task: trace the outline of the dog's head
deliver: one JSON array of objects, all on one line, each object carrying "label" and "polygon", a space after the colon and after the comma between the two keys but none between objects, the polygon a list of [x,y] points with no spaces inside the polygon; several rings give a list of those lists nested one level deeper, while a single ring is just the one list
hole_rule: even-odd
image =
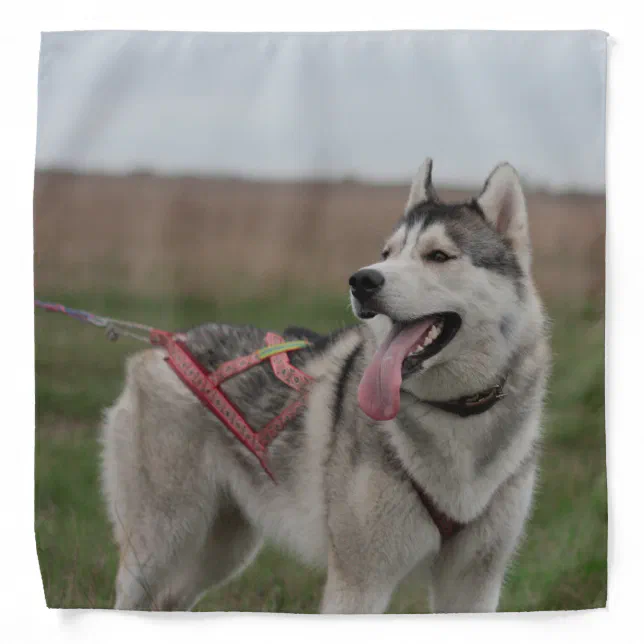
[{"label": "dog's head", "polygon": [[404,215],[383,247],[381,260],[354,273],[350,279],[350,299],[355,316],[369,322],[380,344],[363,377],[359,392],[359,404],[367,414],[378,420],[391,419],[398,413],[401,387],[424,397],[430,397],[438,382],[435,376],[440,372],[459,376],[464,388],[482,386],[501,369],[514,349],[525,318],[532,307],[525,304],[532,296],[530,277],[530,244],[525,200],[516,171],[508,164],[498,165],[487,179],[479,196],[466,203],[448,204],[441,202],[432,184],[432,162],[428,158],[421,166],[413,182]]}]

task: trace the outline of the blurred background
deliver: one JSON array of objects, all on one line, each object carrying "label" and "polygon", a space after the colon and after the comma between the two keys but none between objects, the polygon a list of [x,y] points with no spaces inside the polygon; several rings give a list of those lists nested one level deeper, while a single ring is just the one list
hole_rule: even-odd
[{"label": "blurred background", "polygon": [[[502,610],[584,609],[605,604],[607,515],[604,432],[604,347],[603,324],[605,212],[604,163],[606,44],[601,32],[460,32],[331,34],[208,34],[133,32],[44,33],[41,47],[34,213],[35,297],[171,330],[207,321],[246,323],[279,330],[292,323],[323,332],[352,322],[347,299],[347,276],[377,257],[383,241],[402,213],[412,175],[426,155],[434,158],[434,180],[444,201],[476,196],[492,167],[506,159],[518,169],[528,198],[536,280],[551,316],[555,364],[549,400],[541,483],[523,548],[508,577],[502,601]],[[36,312],[36,529],[38,553],[49,607],[110,607],[117,560],[99,492],[97,431],[102,411],[120,391],[125,356],[141,348],[129,339],[109,344],[99,331],[62,316]],[[198,609],[315,612],[325,577],[268,548],[238,580],[207,595]],[[410,578],[395,596],[391,612],[426,612],[426,591]]]}]

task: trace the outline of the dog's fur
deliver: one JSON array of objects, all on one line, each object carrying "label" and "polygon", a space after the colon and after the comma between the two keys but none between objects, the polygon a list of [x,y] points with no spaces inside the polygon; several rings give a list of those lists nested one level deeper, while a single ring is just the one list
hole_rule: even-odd
[{"label": "dog's fur", "polygon": [[[293,363],[315,379],[306,410],[271,443],[268,462],[278,482],[273,483],[255,459],[180,381],[164,361],[164,350],[156,347],[128,359],[125,389],[107,413],[103,429],[103,487],[121,556],[116,583],[117,609],[188,610],[206,590],[242,572],[267,538],[313,565],[327,566],[328,574],[321,610],[330,613],[384,612],[396,585],[411,571],[426,576],[430,609],[437,612],[496,611],[506,566],[515,550],[529,512],[536,474],[542,407],[550,361],[545,317],[531,277],[531,256],[525,200],[515,171],[507,163],[494,169],[478,198],[463,204],[442,204],[431,184],[431,162],[427,160],[414,179],[405,213],[386,244],[387,258],[371,266],[387,279],[371,306],[372,320],[322,337],[297,329],[286,330],[287,340],[307,334],[313,345],[290,356]],[[463,322],[452,342],[403,380],[401,410],[392,421],[375,422],[357,406],[357,389],[366,366],[392,325],[443,311],[456,311]],[[269,365],[262,364],[222,385],[252,427],[260,428],[298,395],[274,378]],[[207,323],[186,333],[190,351],[208,368],[263,346],[264,330]],[[487,412],[462,418],[425,404],[427,400],[449,400],[488,389],[506,375],[503,398]],[[442,540],[411,480],[431,498],[438,509],[465,526],[453,539]],[[443,264],[424,260],[430,250],[438,248],[453,258]],[[357,317],[365,317],[361,302],[351,297]]]}]

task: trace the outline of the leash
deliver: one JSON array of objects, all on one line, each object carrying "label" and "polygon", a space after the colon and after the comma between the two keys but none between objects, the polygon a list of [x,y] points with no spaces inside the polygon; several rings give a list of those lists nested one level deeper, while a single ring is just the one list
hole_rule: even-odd
[{"label": "leash", "polygon": [[[121,336],[127,336],[140,341],[155,344],[159,344],[153,340],[153,335],[157,330],[149,326],[129,321],[120,320],[103,316],[99,316],[86,311],[67,307],[61,304],[41,301],[42,300],[34,300],[36,307],[48,311],[61,313],[80,321],[105,329],[106,337],[111,341],[116,341]],[[146,336],[134,331],[146,331]]]}]

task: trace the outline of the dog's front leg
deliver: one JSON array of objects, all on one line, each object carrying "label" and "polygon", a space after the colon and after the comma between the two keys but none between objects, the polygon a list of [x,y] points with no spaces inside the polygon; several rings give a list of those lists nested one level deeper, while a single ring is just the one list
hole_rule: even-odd
[{"label": "dog's front leg", "polygon": [[351,569],[347,566],[343,566],[332,552],[329,557],[328,574],[321,609],[321,613],[336,614],[366,614],[383,613],[387,608],[391,595],[395,589],[396,583],[380,581],[370,577],[368,570]]},{"label": "dog's front leg", "polygon": [[467,566],[460,566],[454,561],[452,566],[441,566],[433,580],[430,592],[430,605],[432,612],[441,613],[474,613],[495,612],[498,606],[505,568],[504,563],[498,561],[495,553],[490,552],[478,560],[469,562]]},{"label": "dog's front leg", "polygon": [[430,595],[430,605],[435,612],[492,612],[497,610],[505,571],[514,553],[527,517],[531,501],[535,475],[535,463],[531,458],[498,489],[484,514],[442,548],[432,568],[432,581]]}]

